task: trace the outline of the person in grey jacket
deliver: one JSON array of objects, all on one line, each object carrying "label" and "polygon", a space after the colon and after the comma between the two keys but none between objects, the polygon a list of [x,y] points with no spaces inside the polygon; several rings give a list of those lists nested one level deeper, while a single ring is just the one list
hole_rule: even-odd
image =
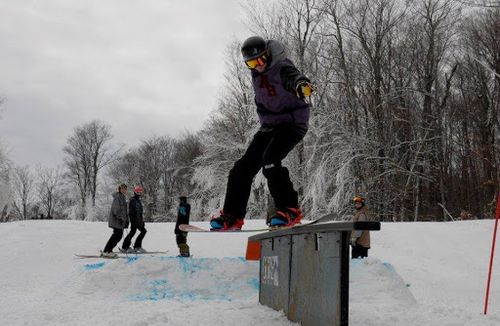
[{"label": "person in grey jacket", "polygon": [[127,204],[125,195],[127,192],[127,185],[121,184],[118,188],[118,192],[113,195],[113,200],[109,216],[108,226],[113,229],[113,233],[108,241],[102,254],[104,256],[114,256],[113,251],[114,248],[118,243],[121,239],[123,235],[123,230],[128,227],[129,221],[127,210]]}]

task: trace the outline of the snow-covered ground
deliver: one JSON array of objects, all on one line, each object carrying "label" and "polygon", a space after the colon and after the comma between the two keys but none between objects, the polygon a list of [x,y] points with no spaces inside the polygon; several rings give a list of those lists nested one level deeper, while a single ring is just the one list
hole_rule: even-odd
[{"label": "snow-covered ground", "polygon": [[[147,250],[169,250],[169,254],[116,260],[91,259],[77,259],[73,253],[99,253],[111,234],[108,224],[71,221],[24,221],[0,224],[0,325],[176,325],[253,325],[294,325],[281,313],[259,304],[258,299],[259,262],[244,260],[248,234],[190,234],[187,240],[195,257],[188,259],[176,258],[177,250],[172,223],[147,224],[148,233],[143,244]],[[383,223],[381,232],[372,232],[372,248],[368,259],[351,261],[350,297],[350,325],[376,326],[401,325],[471,326],[500,325],[500,248],[495,258],[488,316],[483,315],[486,284],[494,220],[445,223]],[[264,220],[246,221],[245,227],[264,227]],[[207,222],[193,224],[207,227]]]}]

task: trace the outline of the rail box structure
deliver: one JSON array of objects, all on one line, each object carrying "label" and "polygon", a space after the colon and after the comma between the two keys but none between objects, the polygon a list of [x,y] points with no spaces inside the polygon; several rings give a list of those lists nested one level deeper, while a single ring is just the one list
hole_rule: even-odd
[{"label": "rail box structure", "polygon": [[304,326],[348,325],[349,277],[349,243],[351,230],[380,230],[380,222],[367,221],[363,222],[336,222],[333,215],[329,215],[321,219],[321,222],[303,226],[267,232],[255,235],[249,238],[249,242],[260,242],[260,275],[259,298],[260,303],[278,310],[283,310],[289,320],[300,323]]}]

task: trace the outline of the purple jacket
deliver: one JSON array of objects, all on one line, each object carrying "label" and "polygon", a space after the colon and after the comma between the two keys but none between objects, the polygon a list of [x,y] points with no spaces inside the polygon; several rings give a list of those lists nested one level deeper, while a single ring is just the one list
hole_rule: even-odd
[{"label": "purple jacket", "polygon": [[309,104],[297,97],[295,90],[298,80],[309,80],[297,70],[292,62],[286,58],[286,52],[283,45],[275,41],[270,40],[268,44],[271,51],[271,60],[262,74],[259,74],[256,70],[252,70],[252,78],[258,115],[262,128],[267,129],[271,129],[278,124],[283,123],[292,123],[307,131],[309,121],[310,111]]}]

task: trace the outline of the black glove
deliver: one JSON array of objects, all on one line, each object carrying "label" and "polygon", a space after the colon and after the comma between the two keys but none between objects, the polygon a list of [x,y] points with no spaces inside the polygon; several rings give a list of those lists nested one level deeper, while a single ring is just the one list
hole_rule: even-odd
[{"label": "black glove", "polygon": [[350,242],[351,246],[355,247],[357,244],[357,239],[353,238],[352,240],[351,238],[351,244]]},{"label": "black glove", "polygon": [[309,82],[305,80],[300,80],[302,81],[299,81],[296,87],[296,94],[298,98],[302,99],[306,96],[311,96],[312,93],[315,89],[313,85]]}]

